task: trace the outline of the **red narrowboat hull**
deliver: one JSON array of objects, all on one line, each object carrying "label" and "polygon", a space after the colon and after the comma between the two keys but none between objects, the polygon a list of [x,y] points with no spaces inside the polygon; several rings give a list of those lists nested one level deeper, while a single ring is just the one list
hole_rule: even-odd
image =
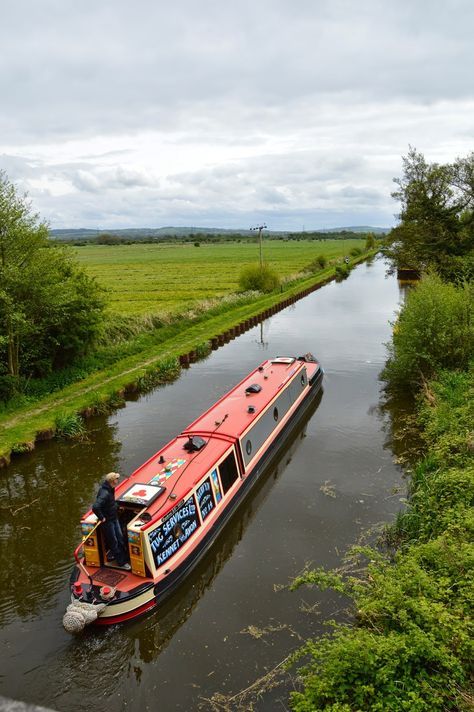
[{"label": "red narrowboat hull", "polygon": [[[74,569],[71,577],[72,599],[94,603],[103,602],[101,578],[107,580],[107,575],[121,579],[113,590],[114,594],[96,620],[96,625],[110,625],[125,622],[143,615],[164,602],[197,565],[213,545],[218,536],[269,465],[284,451],[287,440],[314,402],[321,388],[323,372],[318,363],[309,356],[298,359],[290,358],[265,362],[197,420],[175,440],[164,447],[120,485],[120,493],[126,492],[117,500],[129,508],[126,493],[138,494],[159,483],[164,491],[153,504],[136,511],[127,528],[132,566],[132,573],[106,566],[103,556],[96,566],[89,564],[87,545],[84,559]],[[94,516],[90,512],[83,518],[83,525],[92,526]],[[136,555],[138,549],[143,554],[140,561]],[[164,466],[154,476],[159,464]],[[142,560],[144,575],[140,570]]]}]

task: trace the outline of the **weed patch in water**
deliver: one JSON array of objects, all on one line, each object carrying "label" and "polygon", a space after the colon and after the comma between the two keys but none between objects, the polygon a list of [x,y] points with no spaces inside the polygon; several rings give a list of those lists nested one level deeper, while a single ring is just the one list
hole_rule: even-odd
[{"label": "weed patch in water", "polygon": [[57,416],[55,421],[56,433],[56,437],[64,439],[79,439],[85,436],[85,428],[83,420],[80,415],[64,413]]}]

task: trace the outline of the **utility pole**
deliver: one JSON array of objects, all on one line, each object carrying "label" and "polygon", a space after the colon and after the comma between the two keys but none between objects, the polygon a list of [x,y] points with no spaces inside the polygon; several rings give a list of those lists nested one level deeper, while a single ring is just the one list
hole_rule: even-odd
[{"label": "utility pole", "polygon": [[259,240],[259,246],[260,266],[261,271],[263,268],[263,263],[262,242],[262,230],[267,228],[266,224],[261,224],[261,225],[249,228],[252,232],[258,230]]}]

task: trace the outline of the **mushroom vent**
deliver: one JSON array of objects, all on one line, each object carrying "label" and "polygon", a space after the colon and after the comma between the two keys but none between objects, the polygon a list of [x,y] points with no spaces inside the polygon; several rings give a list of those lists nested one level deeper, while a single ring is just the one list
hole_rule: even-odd
[{"label": "mushroom vent", "polygon": [[186,451],[191,452],[198,451],[202,449],[206,444],[206,440],[199,436],[189,436],[188,440],[184,443],[183,447]]},{"label": "mushroom vent", "polygon": [[317,362],[317,360],[314,356],[314,355],[309,352],[299,357],[298,356],[298,360],[309,363],[313,363]]},{"label": "mushroom vent", "polygon": [[255,383],[250,385],[245,389],[245,393],[248,395],[253,393],[257,393],[261,391],[262,389],[261,385]]}]

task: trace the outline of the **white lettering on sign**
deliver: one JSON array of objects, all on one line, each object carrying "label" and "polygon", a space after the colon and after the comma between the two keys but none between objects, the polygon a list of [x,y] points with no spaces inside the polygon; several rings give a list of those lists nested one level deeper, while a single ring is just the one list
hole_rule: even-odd
[{"label": "white lettering on sign", "polygon": [[149,541],[152,549],[155,562],[158,567],[173,555],[200,525],[197,515],[196,506],[192,495],[188,500],[175,507],[162,524],[149,534]]}]

